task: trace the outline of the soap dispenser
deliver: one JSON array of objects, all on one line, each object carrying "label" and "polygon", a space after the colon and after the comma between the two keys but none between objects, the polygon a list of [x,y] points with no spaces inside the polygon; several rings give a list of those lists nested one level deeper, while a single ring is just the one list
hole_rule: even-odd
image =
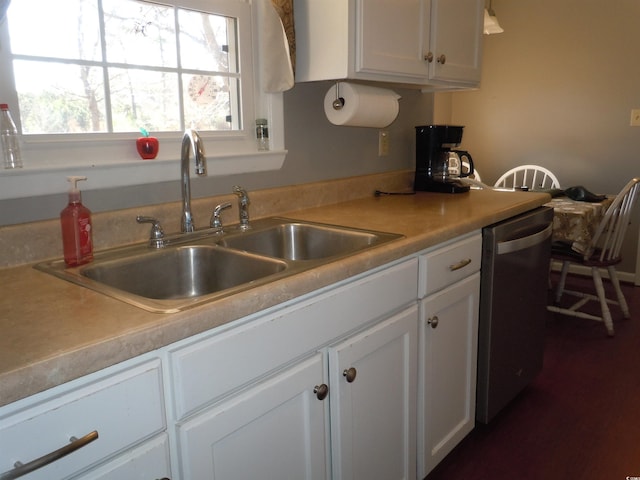
[{"label": "soap dispenser", "polygon": [[90,262],[93,258],[91,214],[90,210],[81,204],[81,194],[77,186],[78,181],[86,180],[88,177],[80,176],[70,176],[66,178],[71,184],[68,197],[68,204],[62,211],[60,215],[61,221],[64,256],[65,263],[69,266],[75,266],[84,264]]}]

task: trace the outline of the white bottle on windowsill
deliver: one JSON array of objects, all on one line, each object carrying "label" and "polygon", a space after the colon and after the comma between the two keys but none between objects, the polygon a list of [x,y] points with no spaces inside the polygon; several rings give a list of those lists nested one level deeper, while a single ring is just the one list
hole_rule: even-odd
[{"label": "white bottle on windowsill", "polygon": [[23,165],[20,152],[18,131],[12,118],[7,104],[0,104],[0,133],[3,155],[5,169],[22,168]]}]

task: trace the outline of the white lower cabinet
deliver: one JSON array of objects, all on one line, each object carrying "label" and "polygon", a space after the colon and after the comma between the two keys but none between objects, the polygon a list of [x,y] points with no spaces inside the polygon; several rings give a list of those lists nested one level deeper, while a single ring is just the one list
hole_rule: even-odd
[{"label": "white lower cabinet", "polygon": [[279,479],[415,479],[418,308],[417,303],[417,258],[412,258],[318,294],[215,335],[209,335],[176,347],[170,354],[175,392],[177,445],[180,476],[183,480],[211,478],[218,480]]},{"label": "white lower cabinet", "polygon": [[421,363],[423,369],[421,403],[421,450],[422,458],[419,478],[423,478],[475,427],[476,370],[477,360],[477,339],[480,274],[476,274],[424,300],[421,305],[421,339],[423,343]]},{"label": "white lower cabinet", "polygon": [[178,427],[183,478],[192,479],[240,480],[249,478],[314,480],[319,479],[415,479],[415,458],[418,312],[415,304],[404,311],[317,353],[291,366],[185,422]]},{"label": "white lower cabinet", "polygon": [[[168,448],[164,403],[159,359],[143,362],[139,359],[135,359],[4,407],[0,409],[0,478],[17,478],[20,471],[31,466],[39,466],[22,478],[29,479],[66,479],[70,478],[97,479],[125,478],[130,479],[152,479],[170,476]],[[66,449],[72,449],[65,455],[58,455]],[[47,463],[44,458],[53,458]]]},{"label": "white lower cabinet", "polygon": [[314,381],[319,386],[324,384],[323,355],[319,353],[295,365],[216,406],[179,426],[179,434],[183,479],[243,480],[248,479],[283,479],[318,480],[327,478],[326,432],[328,408],[327,402],[319,401],[314,390]]},{"label": "white lower cabinet", "polygon": [[329,351],[333,479],[406,480],[415,478],[417,374],[417,344],[418,312],[415,304],[402,312],[330,348]]},{"label": "white lower cabinet", "polygon": [[419,389],[418,424],[418,478],[423,479],[475,426],[476,381],[480,281],[481,235],[474,235],[432,252],[421,258],[421,285],[425,287],[422,291],[427,296],[420,301]]}]

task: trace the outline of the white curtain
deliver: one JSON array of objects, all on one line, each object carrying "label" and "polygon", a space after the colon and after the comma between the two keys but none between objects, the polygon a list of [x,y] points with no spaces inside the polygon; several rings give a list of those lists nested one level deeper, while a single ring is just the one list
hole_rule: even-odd
[{"label": "white curtain", "polygon": [[294,23],[293,0],[271,0],[271,2],[278,13],[282,22],[288,41],[292,65],[295,71],[295,32]]},{"label": "white curtain", "polygon": [[260,51],[262,87],[265,92],[283,92],[292,88],[295,84],[294,75],[295,41],[293,37],[293,9],[292,0],[261,0],[259,3],[261,12],[260,16],[261,20],[260,34],[261,38]]}]

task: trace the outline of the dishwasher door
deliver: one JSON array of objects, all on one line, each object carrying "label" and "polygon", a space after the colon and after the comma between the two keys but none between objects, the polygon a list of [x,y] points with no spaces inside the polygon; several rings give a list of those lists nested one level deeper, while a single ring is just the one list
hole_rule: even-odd
[{"label": "dishwasher door", "polygon": [[541,371],[543,362],[546,308],[553,215],[553,208],[542,207],[483,229],[483,246],[480,305],[476,420],[486,424],[519,393]]}]

